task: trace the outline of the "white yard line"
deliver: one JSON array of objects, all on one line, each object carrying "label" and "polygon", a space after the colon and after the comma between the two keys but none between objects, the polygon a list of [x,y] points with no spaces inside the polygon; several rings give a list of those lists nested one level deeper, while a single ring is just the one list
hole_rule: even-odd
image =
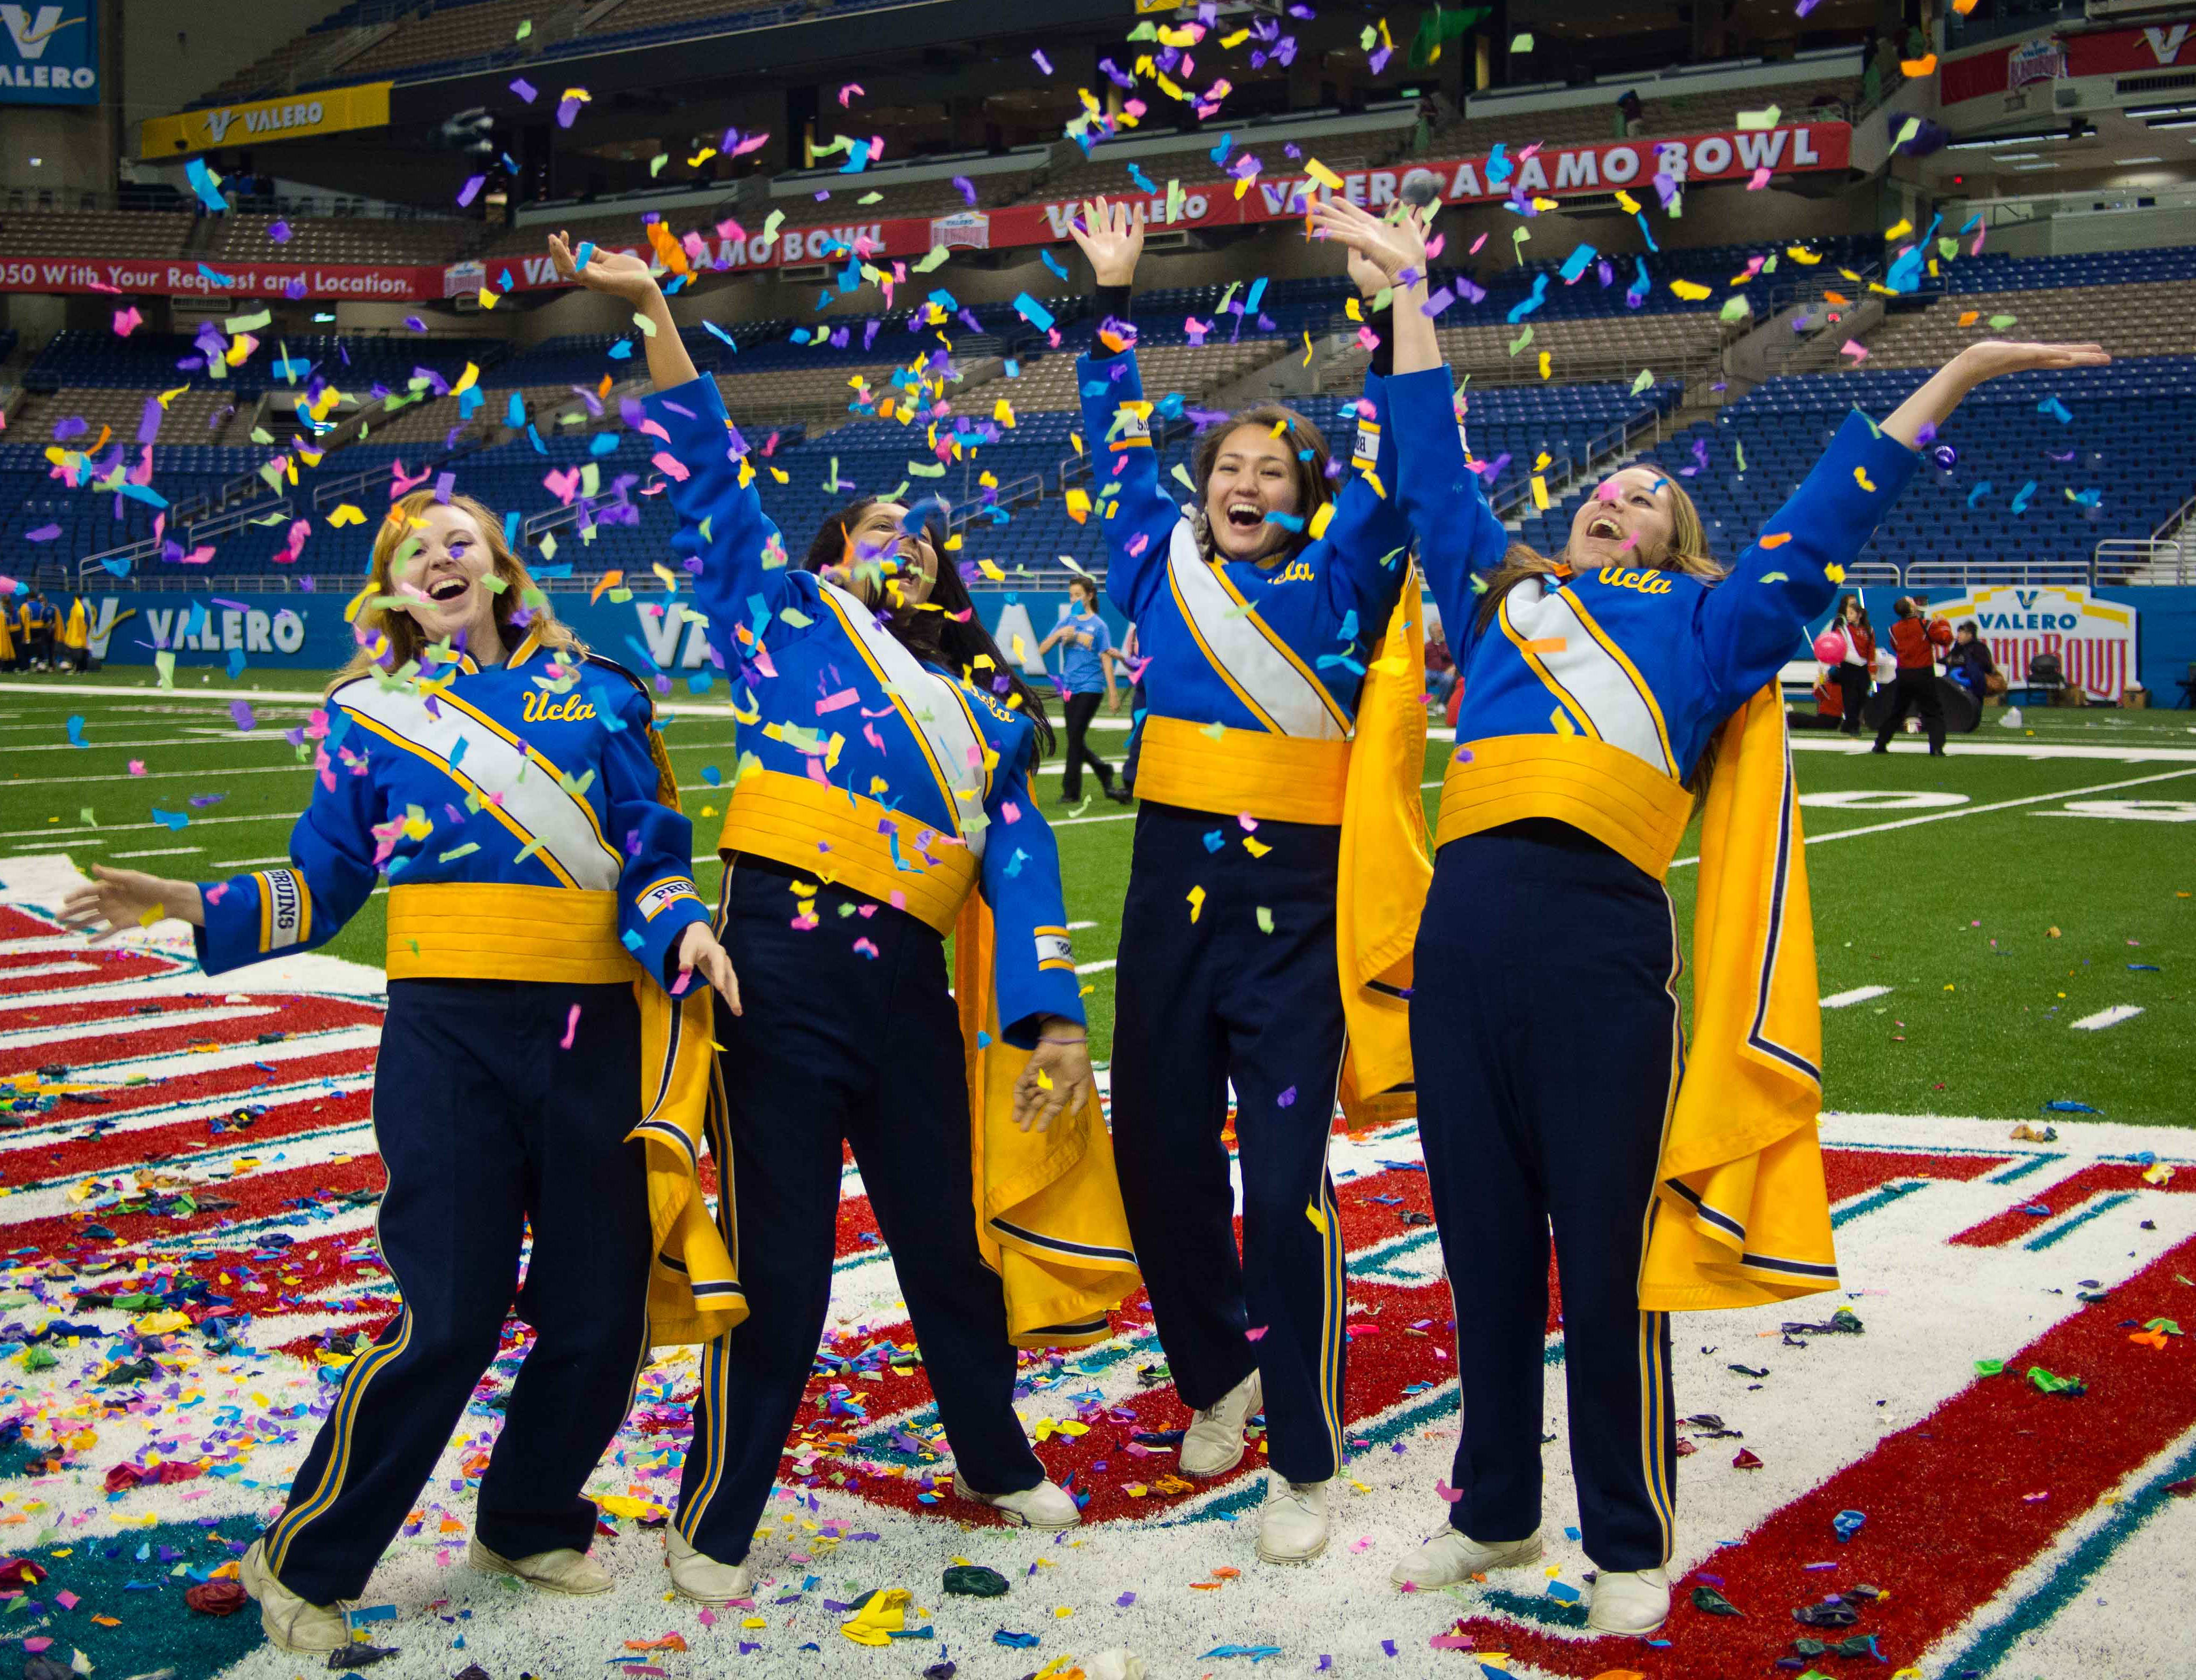
[{"label": "white yard line", "polygon": [[1117,959],[1107,959],[1076,966],[1074,972],[1078,975],[1082,975],[1112,970],[1117,967]]},{"label": "white yard line", "polygon": [[142,782],[165,778],[189,777],[202,782],[215,775],[224,778],[236,776],[292,773],[310,774],[314,767],[311,764],[290,764],[270,766],[232,767],[214,771],[202,767],[188,770],[165,771],[149,770],[141,775],[126,772],[78,776],[14,777],[0,782],[0,786],[9,788],[125,782]]},{"label": "white yard line", "polygon": [[[14,831],[0,831],[0,839],[55,838],[90,834],[118,835],[136,831],[166,828],[170,825],[155,823],[118,823],[71,827],[49,827]],[[281,812],[221,817],[192,817],[188,826],[191,828],[269,821],[295,822],[296,813]]]},{"label": "white yard line", "polygon": [[1889,994],[1893,988],[1883,985],[1865,985],[1821,998],[1819,1007],[1828,1009],[1842,1008]]},{"label": "white yard line", "polygon": [[[1970,805],[1804,837],[1806,844],[1810,846],[2042,803],[2075,798],[2196,775],[2196,765],[2187,768],[2083,788],[2075,788],[2000,801],[1981,805]],[[1673,860],[1672,869],[1699,863],[1696,856]]]},{"label": "white yard line", "polygon": [[124,860],[198,854],[204,850],[199,846],[161,848],[110,853],[112,858]]},{"label": "white yard line", "polygon": [[2144,1013],[2142,1006],[2123,1004],[2111,1007],[2070,1023],[2070,1028],[2076,1030],[2097,1031],[2110,1027]]}]

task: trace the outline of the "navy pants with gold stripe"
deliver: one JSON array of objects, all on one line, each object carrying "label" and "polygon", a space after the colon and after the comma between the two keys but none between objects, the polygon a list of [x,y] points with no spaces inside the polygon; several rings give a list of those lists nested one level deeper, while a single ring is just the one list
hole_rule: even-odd
[{"label": "navy pants with gold stripe", "polygon": [[[976,1242],[965,1060],[940,934],[912,916],[769,861],[742,857],[726,868],[718,929],[741,978],[744,1013],[717,1009],[721,1100],[711,1102],[710,1145],[720,1176],[720,1221],[750,1309],[747,1319],[708,1347],[674,1525],[696,1549],[722,1563],[744,1560],[763,1515],[818,1353],[832,1288],[845,1143],[851,1144],[877,1227],[888,1249],[957,1471],[977,1491],[995,1495],[1026,1491],[1047,1479],[1012,1406],[1017,1366],[999,1278],[984,1264]],[[796,902],[812,904],[820,927],[793,928]],[[816,891],[797,902],[795,880]]]},{"label": "navy pants with gold stripe", "polygon": [[1675,1440],[1666,1315],[1639,1311],[1637,1285],[1664,1123],[1682,1065],[1681,1029],[1673,994],[1679,959],[1669,903],[1661,886],[1597,840],[1554,820],[1537,819],[1456,840],[1441,848],[1417,945],[1411,1027],[1423,1145],[1456,1312],[1463,1427],[1453,1471],[1453,1526],[1482,1543],[1521,1539],[1539,1527],[1551,1228],[1558,1272],[1571,1452],[1586,1553],[1604,1570],[1640,1570],[1665,1563],[1673,1543]]},{"label": "navy pants with gold stripe", "polygon": [[[1271,1467],[1292,1481],[1324,1481],[1341,1467],[1346,1308],[1342,1238],[1326,1156],[1345,1036],[1334,930],[1338,828],[1262,821],[1252,837],[1270,851],[1253,856],[1236,819],[1147,802],[1140,808],[1118,967],[1112,1115],[1116,1163],[1136,1250],[1178,1394],[1192,1408],[1211,1407],[1256,1368],[1261,1372]],[[1242,1248],[1238,1253],[1225,1128],[1229,1082],[1234,1084],[1242,1203]]]},{"label": "navy pants with gold stripe", "polygon": [[596,1508],[581,1492],[623,1418],[644,1353],[650,1234],[642,1146],[623,1140],[639,1119],[640,1025],[631,986],[407,979],[393,981],[375,1070],[374,1129],[389,1179],[377,1220],[377,1241],[400,1292],[402,1310],[378,1341],[354,1360],[266,1543],[269,1567],[287,1589],[319,1605],[358,1596],[465,1417],[517,1290],[522,1241],[530,1219],[534,1244],[517,1308],[537,1336],[510,1389],[502,1428],[479,1488],[476,1534],[506,1558],[590,1544]]}]

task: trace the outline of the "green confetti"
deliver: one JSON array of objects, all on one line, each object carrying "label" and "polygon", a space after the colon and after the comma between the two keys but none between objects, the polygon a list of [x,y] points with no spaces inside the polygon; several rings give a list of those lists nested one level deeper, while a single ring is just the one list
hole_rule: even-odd
[{"label": "green confetti", "polygon": [[1271,909],[1262,905],[1256,908],[1256,915],[1257,924],[1262,932],[1269,935],[1274,932],[1274,921]]},{"label": "green confetti", "polygon": [[2014,326],[2017,318],[2011,315],[2000,315],[1989,317],[1988,326],[1994,331],[2002,331]]},{"label": "green confetti", "polygon": [[1534,336],[1534,326],[1529,323],[1526,323],[1519,337],[1508,344],[1508,354],[1514,357],[1532,343]]},{"label": "green confetti", "polygon": [[1648,390],[1654,384],[1654,374],[1650,369],[1643,369],[1635,378],[1630,389],[1631,394],[1636,395]]}]

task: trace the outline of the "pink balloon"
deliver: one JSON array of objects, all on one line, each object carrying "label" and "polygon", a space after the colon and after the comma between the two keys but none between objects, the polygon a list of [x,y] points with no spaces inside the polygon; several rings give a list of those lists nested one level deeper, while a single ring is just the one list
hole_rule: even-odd
[{"label": "pink balloon", "polygon": [[1846,649],[1846,638],[1837,631],[1827,629],[1816,638],[1813,646],[1817,661],[1826,664],[1837,664],[1843,661]]}]

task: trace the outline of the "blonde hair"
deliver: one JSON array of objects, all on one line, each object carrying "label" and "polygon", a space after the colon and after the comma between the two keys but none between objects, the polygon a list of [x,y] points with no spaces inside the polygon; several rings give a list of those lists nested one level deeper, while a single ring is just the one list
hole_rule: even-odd
[{"label": "blonde hair", "polygon": [[[392,574],[398,552],[413,534],[426,510],[442,501],[432,490],[417,490],[394,503],[376,536],[368,582],[353,622],[358,649],[329,684],[328,693],[343,684],[374,672],[399,670],[416,661],[431,643],[418,621],[408,610],[376,604],[381,598],[396,593]],[[492,574],[505,586],[495,598],[494,615],[499,634],[504,637],[524,608],[523,596],[539,587],[523,564],[505,540],[502,523],[487,505],[470,496],[453,494],[443,504],[470,517],[491,553]],[[557,619],[546,600],[531,609],[525,627],[570,664],[586,657],[588,649],[575,632]]]},{"label": "blonde hair", "polygon": [[[1711,583],[1722,580],[1726,569],[1708,553],[1705,528],[1694,502],[1681,485],[1665,476],[1661,487],[1669,489],[1672,498],[1673,531],[1669,551],[1650,563],[1643,558],[1638,563],[1657,569],[1679,571]],[[1500,567],[1490,575],[1478,609],[1477,629],[1482,633],[1492,622],[1508,592],[1528,576],[1569,575],[1571,569],[1560,555],[1552,560],[1525,543],[1511,544]]]}]

